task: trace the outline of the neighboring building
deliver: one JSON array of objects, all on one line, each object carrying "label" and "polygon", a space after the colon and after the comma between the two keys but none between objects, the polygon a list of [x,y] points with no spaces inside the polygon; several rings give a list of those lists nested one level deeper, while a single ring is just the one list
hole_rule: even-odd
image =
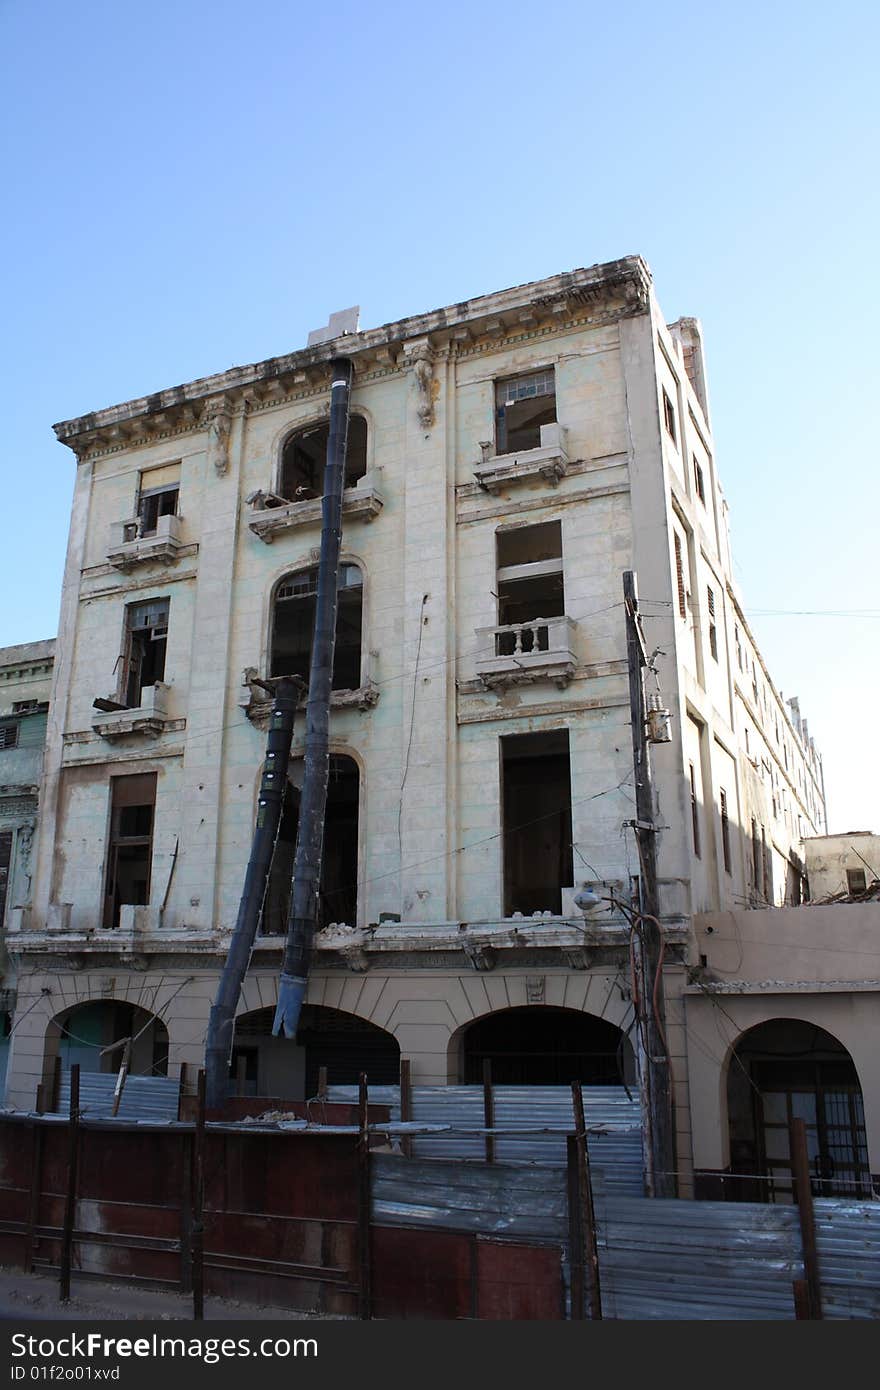
[{"label": "neighboring building", "polygon": [[875,894],[880,884],[880,836],[867,831],[854,831],[841,834],[810,837],[805,842],[806,865],[810,889],[810,897],[814,901],[843,896],[857,899],[873,888]]},{"label": "neighboring building", "polygon": [[323,885],[323,923],[298,1045],[270,1039],[295,833],[303,731],[300,725],[273,872],[235,1041],[254,1090],[311,1093],[321,1061],[336,1079],[393,1080],[401,1053],[421,1083],[477,1078],[487,1057],[498,1081],[613,1081],[632,1068],[627,922],[614,906],[583,919],[571,897],[585,879],[629,903],[637,875],[622,572],[635,569],[661,702],[672,711],[672,742],[653,747],[670,1047],[675,1072],[680,1169],[687,1175],[691,1149],[684,1006],[691,914],[801,898],[801,835],[824,829],[821,765],[798,715],[774,690],[750,636],[732,578],[726,511],[715,467],[699,324],[688,318],[666,327],[644,262],[632,257],[478,298],[367,332],[319,332],[305,349],[66,422],[56,430],[78,459],[49,740],[32,912],[18,924],[13,950],[28,975],[13,1046],[10,1101],[27,1107],[60,1053],[112,1070],[101,1048],[127,1034],[141,1034],[137,1071],[202,1061],[208,1013],[242,888],[269,708],[255,677],[308,670],[331,358],[343,352],[354,364]]},{"label": "neighboring building", "polygon": [[14,981],[11,977],[4,939],[8,924],[14,931],[31,900],[33,843],[36,824],[55,642],[48,640],[0,648],[0,972],[0,1081],[5,1073],[11,1015],[15,1005]]}]

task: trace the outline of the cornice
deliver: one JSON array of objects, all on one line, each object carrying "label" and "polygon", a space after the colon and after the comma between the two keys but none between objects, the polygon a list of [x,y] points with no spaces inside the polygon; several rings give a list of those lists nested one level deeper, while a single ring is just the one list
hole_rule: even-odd
[{"label": "cornice", "polygon": [[187,383],[56,424],[55,435],[82,460],[208,428],[219,413],[233,416],[326,392],[332,359],[342,354],[354,360],[356,384],[409,367],[405,345],[420,338],[435,358],[473,356],[560,330],[646,312],[650,301],[651,274],[640,257],[631,257],[562,274],[391,323]]}]

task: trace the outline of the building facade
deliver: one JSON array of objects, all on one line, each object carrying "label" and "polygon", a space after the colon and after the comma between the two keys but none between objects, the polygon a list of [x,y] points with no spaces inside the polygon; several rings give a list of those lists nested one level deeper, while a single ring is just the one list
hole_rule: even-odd
[{"label": "building facade", "polygon": [[[644,261],[631,258],[518,287],[363,332],[339,319],[301,351],[165,391],[56,426],[78,462],[64,589],[32,905],[9,933],[22,981],[7,1100],[28,1107],[60,1055],[99,1058],[100,1045],[137,1033],[145,1072],[202,1061],[208,1014],[245,877],[269,708],[258,679],[309,669],[331,358],[343,353],[355,366],[343,523],[322,911],[306,1013],[297,1046],[270,1038],[303,766],[299,720],[285,809],[236,1037],[236,1059],[259,1094],[309,1092],[322,1057],[341,1078],[358,1058],[375,1080],[389,1080],[401,1055],[425,1084],[474,1079],[487,1058],[499,1080],[613,1080],[628,1068],[634,1023],[625,914],[638,870],[622,573],[635,570],[651,662],[648,693],[671,712],[672,741],[653,746],[667,1004],[681,1172],[690,1171],[691,1135],[684,1006],[693,913],[802,899],[801,837],[825,829],[821,764],[797,709],[774,690],[752,639],[732,577],[726,508],[717,476],[699,324],[691,318],[666,326]],[[572,901],[584,881],[598,883],[604,904],[585,918]]]}]

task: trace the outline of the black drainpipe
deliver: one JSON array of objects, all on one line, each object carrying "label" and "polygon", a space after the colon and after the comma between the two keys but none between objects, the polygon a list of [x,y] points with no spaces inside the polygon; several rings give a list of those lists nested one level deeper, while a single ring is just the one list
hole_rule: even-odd
[{"label": "black drainpipe", "polygon": [[239,1002],[241,986],[249,964],[271,864],[283,803],[295,713],[304,682],[297,677],[273,681],[275,698],[267,740],[267,748],[258,800],[258,808],[252,847],[236,922],[214,1003],[210,1011],[205,1053],[206,1105],[210,1108],[220,1108],[227,1097],[235,1012]]},{"label": "black drainpipe", "polygon": [[316,927],[329,770],[329,715],[335,642],[342,521],[342,499],[349,419],[352,364],[346,357],[332,360],[330,420],[322,506],[322,529],[306,722],[304,772],[287,937],[279,984],[279,994],[272,1035],[295,1039],[307,985],[313,939]]}]

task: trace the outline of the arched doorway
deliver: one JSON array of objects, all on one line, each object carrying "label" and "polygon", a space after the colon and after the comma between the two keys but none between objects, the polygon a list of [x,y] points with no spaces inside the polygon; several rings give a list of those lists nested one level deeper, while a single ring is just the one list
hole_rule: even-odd
[{"label": "arched doorway", "polygon": [[168,1071],[168,1031],[163,1021],[143,1008],[125,1001],[107,999],[81,1003],[61,1012],[49,1023],[46,1042],[46,1070],[51,1072],[56,1057],[60,1057],[63,1069],[67,1071],[75,1062],[83,1072],[110,1074],[119,1071],[123,1049],[112,1045],[131,1039],[128,1070],[131,1075],[165,1076]]},{"label": "arched doorway", "polygon": [[[318,913],[319,928],[335,922],[357,925],[358,827],[360,785],[358,764],[351,758],[343,755],[331,755],[327,795]],[[265,935],[282,935],[286,933],[291,890],[303,771],[303,759],[293,759],[291,765],[263,908],[260,931]]]},{"label": "arched doorway", "polygon": [[292,1100],[308,1099],[317,1094],[320,1067],[326,1067],[328,1084],[356,1084],[361,1072],[365,1072],[371,1085],[392,1085],[398,1083],[400,1067],[400,1048],[393,1035],[360,1017],[327,1007],[304,1005],[296,1041],[271,1037],[275,1009],[267,1008],[241,1015],[236,1019],[231,1069],[231,1076],[238,1075],[239,1059],[243,1059],[246,1089],[249,1094],[271,1096]]},{"label": "arched doorway", "polygon": [[794,1200],[789,1125],[795,1117],[805,1121],[813,1190],[818,1197],[871,1196],[863,1100],[858,1076],[850,1054],[837,1039],[819,1026],[802,1020],[777,1018],[755,1026],[739,1037],[728,1063],[727,1090],[731,1172],[753,1178],[737,1187],[744,1199],[788,1203]]},{"label": "arched doorway", "polygon": [[495,1084],[564,1085],[577,1080],[586,1085],[632,1085],[635,1081],[635,1060],[632,1047],[622,1030],[608,1021],[577,1010],[548,1006],[526,1006],[502,1010],[479,1019],[467,1027],[461,1039],[461,1076],[465,1083],[475,1084],[482,1080],[484,1062],[489,1061]]}]

